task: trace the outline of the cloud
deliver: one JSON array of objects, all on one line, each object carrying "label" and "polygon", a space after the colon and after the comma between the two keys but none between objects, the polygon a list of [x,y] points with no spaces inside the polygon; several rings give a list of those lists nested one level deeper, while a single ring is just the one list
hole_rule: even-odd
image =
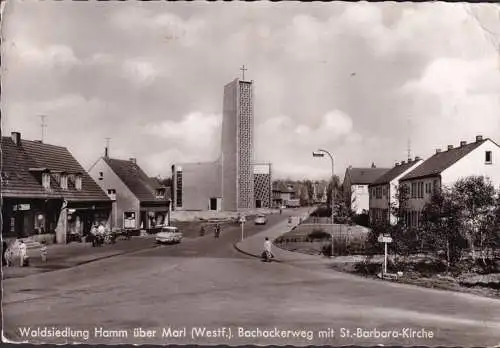
[{"label": "cloud", "polygon": [[140,58],[127,60],[123,64],[123,69],[126,77],[131,81],[142,87],[150,84],[158,77],[165,74],[165,70],[158,67],[150,61]]},{"label": "cloud", "polygon": [[161,35],[164,40],[170,41],[174,41],[186,46],[190,46],[194,45],[205,27],[205,21],[196,18],[192,18],[185,20],[173,13],[168,12],[156,13],[143,7],[135,8],[128,7],[119,10],[111,16],[111,23],[118,28],[122,30],[138,32],[147,31],[149,35],[154,34]]},{"label": "cloud", "polygon": [[174,159],[178,162],[185,162],[185,158],[190,158],[197,161],[209,160],[214,160],[220,151],[220,137],[221,115],[211,114],[206,114],[199,112],[193,112],[186,115],[179,121],[166,120],[158,124],[148,124],[142,128],[143,134],[156,136],[169,141],[170,146],[178,150],[177,154],[182,153],[183,155]]},{"label": "cloud", "polygon": [[29,65],[35,65],[45,69],[56,68],[65,68],[70,67],[80,62],[76,57],[71,47],[64,45],[49,45],[42,48],[31,42],[19,40],[16,40],[10,44],[12,54]]}]

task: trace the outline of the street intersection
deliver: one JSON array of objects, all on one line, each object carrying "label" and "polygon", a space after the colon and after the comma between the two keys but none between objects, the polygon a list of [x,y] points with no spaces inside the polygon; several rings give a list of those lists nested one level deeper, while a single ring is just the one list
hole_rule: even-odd
[{"label": "street intersection", "polygon": [[[329,269],[327,259],[298,257],[277,263],[266,263],[238,251],[233,245],[241,240],[241,230],[236,226],[216,239],[211,236],[188,239],[177,245],[169,245],[122,255],[70,268],[3,281],[4,336],[10,340],[53,343],[73,342],[92,343],[171,344],[205,344],[354,345],[426,345],[492,346],[500,343],[500,301],[481,297],[361,278]],[[286,214],[271,216],[266,227],[253,227],[249,221],[246,238],[255,245],[266,236],[273,236],[289,228]],[[73,338],[52,337],[57,331]],[[245,248],[245,243],[238,243],[239,248]],[[27,335],[27,328],[35,331]]]}]

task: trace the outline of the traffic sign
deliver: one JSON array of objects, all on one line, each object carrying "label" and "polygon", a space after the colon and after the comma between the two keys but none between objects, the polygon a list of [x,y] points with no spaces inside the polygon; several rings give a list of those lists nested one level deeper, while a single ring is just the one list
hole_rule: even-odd
[{"label": "traffic sign", "polygon": [[378,242],[383,243],[392,243],[392,237],[388,236],[385,236],[381,234],[378,238]]},{"label": "traffic sign", "polygon": [[245,223],[246,222],[246,218],[243,216],[242,216],[239,221],[241,223]]}]

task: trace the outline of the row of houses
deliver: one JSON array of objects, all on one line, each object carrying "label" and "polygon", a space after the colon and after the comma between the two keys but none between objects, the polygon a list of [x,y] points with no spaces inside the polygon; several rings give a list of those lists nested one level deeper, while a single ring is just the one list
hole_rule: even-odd
[{"label": "row of houses", "polygon": [[162,223],[169,218],[170,204],[168,189],[160,184],[156,179],[148,177],[134,160],[121,160],[109,158],[106,150],[105,155],[95,162],[89,171],[84,170],[67,148],[36,141],[22,139],[20,132],[12,132],[10,136],[1,136],[1,175],[2,235],[4,239],[28,238],[34,241],[45,240],[50,242],[65,243],[74,237],[88,235],[93,224],[102,224],[110,230],[128,228],[133,229],[150,228]]},{"label": "row of houses", "polygon": [[[419,157],[398,163],[392,168],[384,168],[378,171],[373,168],[347,168],[344,188],[347,192],[346,201],[356,213],[369,212],[370,222],[396,223],[396,219],[391,212],[391,207],[398,205],[398,192],[401,185],[405,185],[408,193],[406,204],[406,222],[409,226],[416,227],[420,226],[421,212],[429,201],[436,190],[440,190],[444,186],[451,186],[459,179],[471,176],[483,176],[488,178],[496,188],[500,187],[500,146],[492,140],[478,135],[474,142],[461,141],[458,146],[448,145],[446,150],[436,149],[434,155],[425,160]],[[364,171],[364,176],[360,174]]]}]

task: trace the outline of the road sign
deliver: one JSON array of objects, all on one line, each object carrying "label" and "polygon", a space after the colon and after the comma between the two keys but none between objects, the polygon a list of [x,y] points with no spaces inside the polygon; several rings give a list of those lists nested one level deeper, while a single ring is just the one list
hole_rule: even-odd
[{"label": "road sign", "polygon": [[242,216],[239,221],[241,223],[245,223],[246,222],[246,218],[243,216]]},{"label": "road sign", "polygon": [[392,238],[389,236],[379,235],[378,240],[378,242],[383,243],[392,243]]}]

